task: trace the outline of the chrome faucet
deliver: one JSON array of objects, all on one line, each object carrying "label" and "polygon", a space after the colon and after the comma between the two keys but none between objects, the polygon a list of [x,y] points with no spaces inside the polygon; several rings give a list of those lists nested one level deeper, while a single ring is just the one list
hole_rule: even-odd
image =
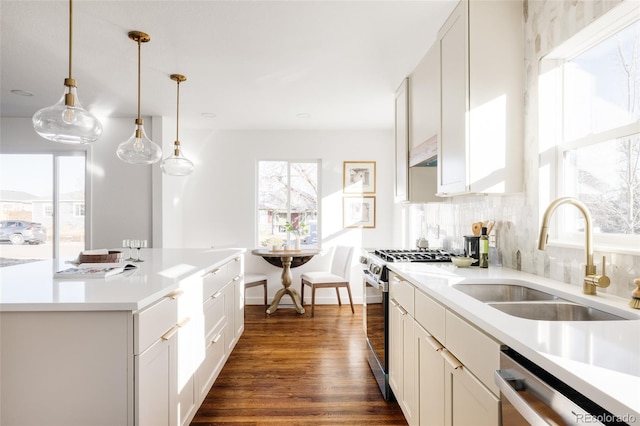
[{"label": "chrome faucet", "polygon": [[596,267],[593,261],[593,248],[592,221],[590,213],[587,207],[583,203],[576,199],[571,197],[561,197],[551,202],[544,213],[541,226],[538,247],[540,251],[546,248],[548,237],[548,229],[550,218],[559,206],[565,204],[571,204],[578,208],[583,215],[585,220],[585,248],[586,256],[585,277],[583,283],[583,294],[596,295],[596,287],[607,288],[610,284],[610,280],[605,273],[605,267],[606,259],[603,255],[602,266],[602,275],[596,274]]}]

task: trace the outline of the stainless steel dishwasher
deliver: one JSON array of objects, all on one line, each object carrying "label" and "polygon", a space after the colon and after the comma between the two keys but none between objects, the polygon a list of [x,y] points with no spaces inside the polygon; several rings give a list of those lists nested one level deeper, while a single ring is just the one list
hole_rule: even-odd
[{"label": "stainless steel dishwasher", "polygon": [[495,381],[501,392],[502,410],[502,422],[503,426],[538,425],[628,425],[625,421],[607,411],[513,350],[505,348],[500,356],[500,370],[495,372]]}]

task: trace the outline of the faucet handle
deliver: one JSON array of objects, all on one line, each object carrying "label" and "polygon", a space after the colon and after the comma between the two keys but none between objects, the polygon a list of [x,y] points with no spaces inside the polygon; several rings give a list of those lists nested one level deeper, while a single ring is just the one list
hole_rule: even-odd
[{"label": "faucet handle", "polygon": [[588,274],[584,279],[583,293],[595,295],[595,286],[605,288],[610,285],[610,278],[606,276],[606,256],[603,256],[602,261],[602,274]]}]

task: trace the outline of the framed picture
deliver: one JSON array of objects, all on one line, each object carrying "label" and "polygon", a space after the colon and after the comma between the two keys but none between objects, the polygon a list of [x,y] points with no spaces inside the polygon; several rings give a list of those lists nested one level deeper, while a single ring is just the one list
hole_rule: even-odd
[{"label": "framed picture", "polygon": [[376,163],[371,161],[367,162],[349,162],[345,161],[344,163],[343,180],[343,193],[362,194],[372,194],[376,192]]},{"label": "framed picture", "polygon": [[370,196],[358,197],[356,196],[345,196],[343,199],[343,228],[375,228],[376,196]]}]

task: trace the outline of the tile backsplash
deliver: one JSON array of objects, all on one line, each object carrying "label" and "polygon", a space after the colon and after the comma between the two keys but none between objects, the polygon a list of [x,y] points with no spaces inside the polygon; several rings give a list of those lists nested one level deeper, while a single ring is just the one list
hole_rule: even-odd
[{"label": "tile backsplash", "polygon": [[[538,250],[539,218],[538,148],[538,64],[542,57],[600,16],[618,4],[623,0],[582,0],[562,1],[524,0],[525,52],[524,70],[526,77],[525,104],[524,161],[525,186],[523,194],[496,196],[491,195],[481,196],[466,195],[445,199],[439,203],[416,204],[404,205],[402,209],[406,223],[405,244],[412,245],[411,239],[426,235],[431,245],[462,252],[463,248],[463,236],[471,234],[471,223],[480,221],[495,220],[496,247],[490,250],[490,264],[516,269],[568,283],[581,286],[584,275],[585,254],[584,247],[574,248],[549,247],[544,251]],[[603,254],[607,259],[607,274],[611,279],[611,287],[597,290],[627,298],[635,287],[632,281],[640,276],[640,256],[595,251],[594,260],[600,270]]]}]

